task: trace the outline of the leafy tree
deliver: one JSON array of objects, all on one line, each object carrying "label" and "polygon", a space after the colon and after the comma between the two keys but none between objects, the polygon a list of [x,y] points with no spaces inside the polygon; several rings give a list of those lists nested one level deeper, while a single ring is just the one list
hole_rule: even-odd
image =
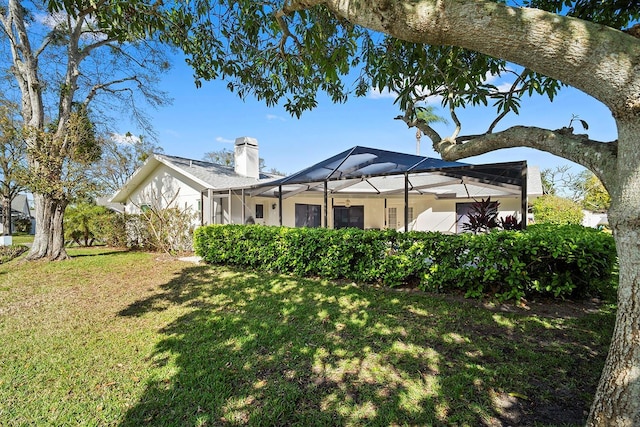
[{"label": "leafy tree", "polygon": [[0,106],[0,198],[2,203],[1,208],[3,215],[2,223],[4,235],[11,235],[11,204],[14,199],[20,192],[24,190],[26,147],[20,130],[21,126],[14,116],[14,107],[9,104]]},{"label": "leafy tree", "polygon": [[[204,154],[202,159],[209,162],[226,166],[235,167],[235,154],[233,151],[226,149],[221,150],[207,152]],[[259,158],[259,171],[265,171],[266,167],[266,163],[263,158]],[[285,173],[279,171],[275,168],[270,168],[267,172],[278,175],[285,175]]]},{"label": "leafy tree", "polygon": [[33,1],[6,0],[0,3],[0,40],[10,54],[0,62],[14,79],[6,89],[18,97],[23,122],[26,129],[25,138],[27,148],[30,183],[34,193],[36,224],[36,233],[28,259],[65,259],[67,255],[64,248],[63,215],[70,198],[69,186],[96,153],[96,139],[80,142],[85,136],[104,134],[104,130],[89,129],[96,124],[108,129],[119,112],[145,125],[145,118],[137,105],[138,93],[152,105],[161,105],[167,98],[153,86],[158,74],[168,67],[165,57],[157,48],[154,31],[166,25],[160,2],[63,0]]},{"label": "leafy tree", "polygon": [[561,165],[563,166],[558,166],[552,169],[548,168],[542,170],[541,175],[543,190],[544,194],[556,195],[560,194],[567,195],[568,192],[576,178],[576,175],[571,173],[571,167],[568,165]]},{"label": "leafy tree", "polygon": [[[235,152],[231,150],[225,148],[220,150],[207,152],[203,155],[202,159],[209,162],[221,165],[233,167],[235,166]],[[259,170],[263,170],[265,167],[265,161],[263,158],[259,158]]]},{"label": "leafy tree", "polygon": [[134,173],[147,159],[151,154],[164,152],[162,148],[143,136],[137,137],[127,134],[124,138],[120,138],[115,135],[104,138],[102,145],[102,153],[100,159],[94,163],[89,171],[92,181],[97,185],[97,193],[104,196],[111,195],[118,191]]},{"label": "leafy tree", "polygon": [[532,209],[534,216],[535,223],[549,223],[561,225],[572,224],[582,224],[583,214],[581,206],[572,200],[553,195],[544,195],[534,200],[532,204]]},{"label": "leafy tree", "polygon": [[582,201],[582,206],[586,209],[594,211],[608,211],[611,201],[611,197],[600,180],[594,175],[592,174],[586,181],[586,189],[584,197]]},{"label": "leafy tree", "polygon": [[[272,106],[279,102],[295,116],[317,106],[317,94],[324,91],[333,102],[344,102],[350,94],[365,95],[372,88],[398,93],[397,102],[408,126],[415,126],[432,140],[434,148],[444,159],[455,160],[509,147],[531,147],[564,157],[593,171],[611,195],[609,215],[619,257],[618,317],[611,348],[588,420],[589,425],[640,425],[640,340],[640,277],[637,273],[640,257],[637,241],[640,230],[640,151],[637,146],[640,139],[640,28],[625,28],[640,18],[639,2],[571,0],[526,0],[520,3],[483,0],[350,0],[269,0],[257,2],[251,0],[175,2],[178,25],[172,28],[171,36],[184,49],[198,81],[224,77],[230,89],[242,96],[252,95]],[[506,115],[519,112],[523,97],[540,93],[552,100],[563,85],[570,85],[594,97],[608,107],[617,125],[618,137],[613,141],[597,141],[574,129],[575,117],[562,129],[547,129],[531,126],[498,127]],[[417,105],[431,95],[439,95],[456,128],[450,136],[443,136],[414,113]],[[485,133],[464,136],[457,110],[464,107],[491,103],[496,107],[496,117],[490,118]],[[513,77],[507,90],[492,84],[486,76]]]},{"label": "leafy tree", "polygon": [[73,205],[67,206],[64,219],[65,233],[65,240],[68,242],[73,242],[78,245],[87,246],[92,246],[95,240],[101,238],[101,217],[109,214],[106,208],[86,203],[81,203]]},{"label": "leafy tree", "polygon": [[544,193],[564,197],[582,205],[583,208],[594,211],[605,211],[609,208],[610,202],[610,196],[599,179],[591,172],[587,170],[583,170],[577,173],[572,172],[570,166],[561,166],[554,169],[546,169],[541,172]]}]

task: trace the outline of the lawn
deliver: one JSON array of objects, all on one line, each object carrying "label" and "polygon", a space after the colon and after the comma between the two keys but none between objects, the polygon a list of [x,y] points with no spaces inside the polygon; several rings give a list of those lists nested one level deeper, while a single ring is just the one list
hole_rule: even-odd
[{"label": "lawn", "polygon": [[26,234],[14,234],[12,237],[12,243],[15,245],[23,245],[32,243],[34,239],[34,235]]},{"label": "lawn", "polygon": [[568,303],[523,307],[491,305],[405,290],[393,290],[192,264],[145,253],[100,249],[70,250],[73,260],[56,263],[27,263],[17,259],[0,267],[0,425],[33,425],[206,426],[217,425],[526,425],[578,425],[583,423],[604,361],[614,319],[614,306]]}]

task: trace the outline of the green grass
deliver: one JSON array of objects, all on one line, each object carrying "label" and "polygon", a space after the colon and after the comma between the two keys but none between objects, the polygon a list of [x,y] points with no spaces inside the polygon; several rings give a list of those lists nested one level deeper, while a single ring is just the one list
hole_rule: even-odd
[{"label": "green grass", "polygon": [[12,243],[15,245],[23,245],[27,244],[32,243],[34,239],[34,235],[26,234],[14,234],[12,237]]},{"label": "green grass", "polygon": [[533,306],[528,310],[511,307],[486,307],[481,304],[408,291],[399,291],[190,264],[140,252],[122,252],[97,249],[69,250],[73,260],[57,263],[12,261],[0,267],[0,424],[8,426],[29,425],[207,426],[214,425],[450,425],[467,426],[512,424],[545,425],[579,424],[583,422],[604,360],[613,323],[614,307],[608,306],[586,312],[576,305]]}]

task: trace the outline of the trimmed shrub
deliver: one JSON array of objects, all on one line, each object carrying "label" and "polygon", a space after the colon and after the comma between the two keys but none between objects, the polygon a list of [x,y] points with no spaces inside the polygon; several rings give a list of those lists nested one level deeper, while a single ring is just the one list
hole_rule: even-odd
[{"label": "trimmed shrub", "polygon": [[532,210],[536,223],[547,223],[563,225],[564,224],[581,224],[584,216],[581,206],[577,203],[571,200],[552,195],[544,195],[534,200],[532,204]]},{"label": "trimmed shrub", "polygon": [[97,219],[97,223],[101,231],[101,238],[104,243],[109,246],[122,248],[129,247],[126,230],[127,219],[128,215],[110,211],[106,214],[101,216]]},{"label": "trimmed shrub", "polygon": [[527,297],[548,296],[564,298],[608,294],[611,286],[611,276],[616,260],[615,246],[611,235],[580,226],[534,225],[523,231],[497,231],[481,234],[445,235],[433,232],[418,232],[400,233],[393,230],[376,230],[268,227],[257,225],[214,225],[198,228],[195,233],[194,245],[196,253],[209,263],[235,265],[305,276],[319,276],[332,279],[344,279],[395,286],[406,284],[416,284],[423,290],[439,292],[461,291],[468,297],[494,296],[501,300],[516,300]]}]

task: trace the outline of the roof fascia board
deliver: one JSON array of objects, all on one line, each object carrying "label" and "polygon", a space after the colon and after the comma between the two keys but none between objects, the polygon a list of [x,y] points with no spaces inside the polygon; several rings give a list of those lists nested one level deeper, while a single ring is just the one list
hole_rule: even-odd
[{"label": "roof fascia board", "polygon": [[125,203],[127,199],[135,188],[142,183],[147,176],[159,165],[160,161],[157,155],[154,153],[146,160],[144,164],[137,169],[119,190],[108,199],[108,202],[120,202]]}]

